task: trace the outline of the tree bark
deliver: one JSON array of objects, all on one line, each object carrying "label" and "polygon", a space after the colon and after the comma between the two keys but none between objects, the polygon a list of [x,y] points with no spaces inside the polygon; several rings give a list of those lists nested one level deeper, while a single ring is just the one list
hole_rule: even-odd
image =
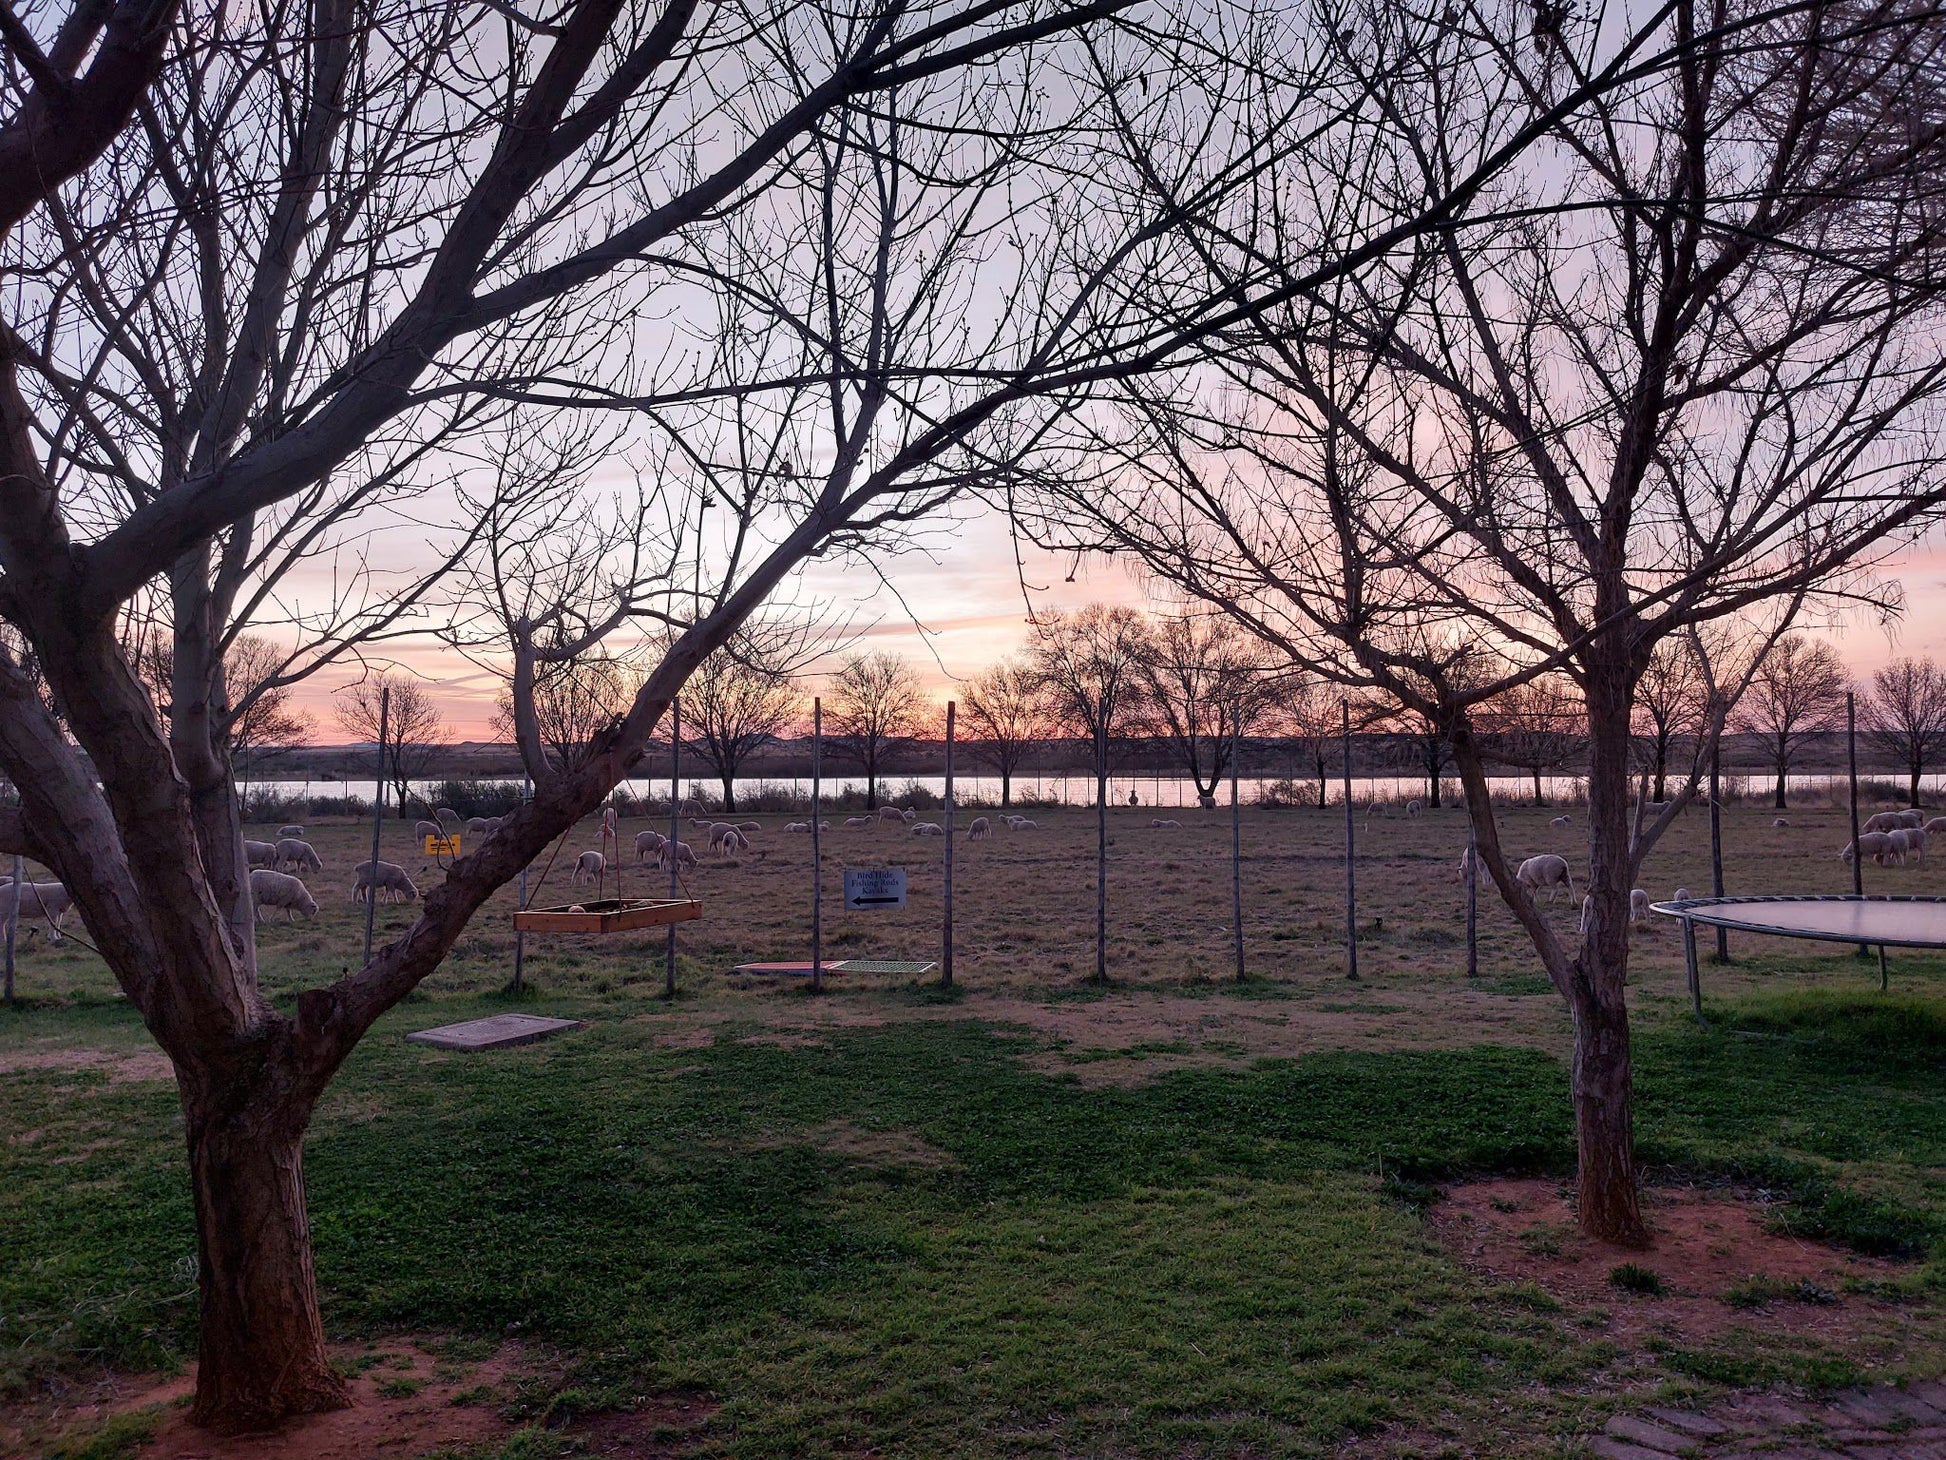
[{"label": "tree bark", "polygon": [[1658,734],[1655,744],[1654,787],[1654,798],[1657,803],[1663,803],[1667,801],[1666,786],[1667,754],[1668,739],[1666,735]]},{"label": "tree bark", "polygon": [[733,773],[725,772],[720,778],[722,782],[724,793],[724,809],[726,814],[733,813],[737,810],[735,800],[734,777]]},{"label": "tree bark", "polygon": [[1001,774],[1001,807],[1004,810],[1011,807],[1011,772],[1003,768]]},{"label": "tree bark", "polygon": [[1787,768],[1781,760],[1777,768],[1774,796],[1774,806],[1776,810],[1787,810]]},{"label": "tree bark", "polygon": [[309,1105],[288,1092],[254,1091],[240,1101],[232,1078],[181,1081],[198,1235],[200,1314],[199,1370],[192,1422],[234,1432],[268,1428],[291,1416],[348,1407],[350,1392],[329,1363],[318,1303],[303,1179],[302,1140]]}]

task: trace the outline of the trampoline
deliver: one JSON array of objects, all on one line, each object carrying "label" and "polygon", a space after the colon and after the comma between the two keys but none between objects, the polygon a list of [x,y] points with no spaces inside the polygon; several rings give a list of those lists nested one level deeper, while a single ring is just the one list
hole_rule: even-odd
[{"label": "trampoline", "polygon": [[1890,947],[1946,949],[1946,896],[1916,895],[1782,895],[1696,898],[1650,904],[1653,912],[1681,920],[1684,927],[1686,967],[1694,1012],[1701,1019],[1700,979],[1694,930],[1697,923],[1761,935],[1859,944],[1860,950],[1877,947],[1882,989],[1887,984],[1886,949]]}]

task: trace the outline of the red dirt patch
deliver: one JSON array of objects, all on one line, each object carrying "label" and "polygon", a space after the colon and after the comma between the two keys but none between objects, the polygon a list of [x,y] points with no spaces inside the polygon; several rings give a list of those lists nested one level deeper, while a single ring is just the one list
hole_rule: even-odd
[{"label": "red dirt patch", "polygon": [[[1602,1307],[1610,1316],[1609,1337],[1626,1342],[1649,1334],[1680,1340],[1711,1339],[1733,1325],[1842,1341],[1875,1324],[1885,1306],[1846,1290],[1850,1282],[1891,1277],[1898,1265],[1768,1230],[1762,1206],[1729,1190],[1703,1188],[1652,1188],[1643,1193],[1653,1244],[1642,1252],[1586,1238],[1578,1231],[1568,1189],[1546,1179],[1495,1179],[1452,1187],[1429,1214],[1434,1233],[1470,1268],[1504,1283],[1532,1283],[1571,1307]],[[1653,1272],[1665,1290],[1658,1296],[1628,1292],[1611,1281],[1611,1273],[1624,1263]]]},{"label": "red dirt patch", "polygon": [[604,1457],[628,1457],[632,1460],[663,1460],[689,1453],[717,1406],[701,1396],[663,1396],[633,1410],[597,1414],[577,1419],[564,1429],[580,1446],[577,1452]]}]

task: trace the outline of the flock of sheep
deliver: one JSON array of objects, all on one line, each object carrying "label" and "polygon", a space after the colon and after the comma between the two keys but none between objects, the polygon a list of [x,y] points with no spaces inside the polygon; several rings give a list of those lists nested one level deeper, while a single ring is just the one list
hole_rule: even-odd
[{"label": "flock of sheep", "polygon": [[[323,860],[300,825],[280,826],[276,842],[244,840],[256,917],[261,921],[267,909],[285,911],[287,921],[301,915],[307,919],[317,914],[318,903],[298,873],[323,871]],[[420,893],[402,865],[382,860],[358,862],[350,894],[352,901],[362,901],[382,894],[388,902],[415,902]],[[450,808],[437,807],[434,820],[415,823],[414,838],[447,838],[459,832],[474,836],[488,835],[500,825],[501,818],[462,818]]]},{"label": "flock of sheep", "polygon": [[1839,854],[1840,859],[1849,864],[1858,854],[1868,857],[1878,866],[1904,865],[1909,861],[1923,863],[1929,836],[1946,830],[1946,816],[1937,816],[1927,819],[1921,810],[1911,809],[1877,813],[1864,822],[1855,847],[1849,842]]}]

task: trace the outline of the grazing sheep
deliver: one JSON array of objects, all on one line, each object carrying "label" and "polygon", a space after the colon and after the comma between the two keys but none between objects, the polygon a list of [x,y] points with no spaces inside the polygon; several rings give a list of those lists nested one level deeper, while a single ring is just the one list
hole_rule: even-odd
[{"label": "grazing sheep", "polygon": [[493,828],[488,818],[475,816],[467,819],[464,825],[464,832],[470,836],[483,836],[488,834]]},{"label": "grazing sheep", "polygon": [[1180,829],[1182,825],[1181,821],[1176,819],[1152,818],[1149,824],[1151,829]]},{"label": "grazing sheep", "polygon": [[680,817],[686,819],[697,817],[701,815],[699,804],[692,800],[686,800],[680,803],[679,812]]},{"label": "grazing sheep", "polygon": [[1924,812],[1917,808],[1903,810],[1897,813],[1901,827],[1912,829],[1922,829],[1926,818]]},{"label": "grazing sheep", "polygon": [[290,838],[302,839],[305,835],[304,827],[297,825],[286,825],[280,827],[277,834],[279,839]]},{"label": "grazing sheep", "polygon": [[299,912],[307,919],[317,916],[318,905],[300,878],[275,871],[258,869],[250,874],[250,886],[257,920],[262,921],[265,908],[280,908],[286,911],[286,921],[292,921]]},{"label": "grazing sheep", "polygon": [[244,845],[247,865],[252,868],[274,868],[277,862],[277,849],[275,844],[271,843],[246,839]]},{"label": "grazing sheep", "polygon": [[1692,899],[1692,895],[1691,891],[1687,887],[1679,886],[1675,891],[1673,900],[1679,902],[1684,902]]},{"label": "grazing sheep", "polygon": [[1408,817],[1418,817],[1422,811],[1422,804],[1419,800],[1415,799],[1406,803],[1405,812]]},{"label": "grazing sheep", "polygon": [[1552,819],[1549,824],[1554,828],[1566,828],[1571,826],[1571,817],[1566,813]]},{"label": "grazing sheep", "polygon": [[1632,923],[1641,923],[1646,919],[1650,908],[1650,899],[1645,889],[1635,888],[1630,892],[1630,914]]},{"label": "grazing sheep", "polygon": [[1023,816],[1015,819],[1012,825],[1014,830],[1038,830],[1037,822]]},{"label": "grazing sheep", "polygon": [[988,817],[982,816],[975,818],[968,824],[966,836],[969,841],[986,838],[991,832],[991,823]]},{"label": "grazing sheep", "polygon": [[721,835],[712,839],[711,850],[726,857],[750,850],[751,844],[747,836],[735,826],[722,828]]},{"label": "grazing sheep", "polygon": [[698,816],[687,818],[692,829],[701,830],[706,830],[715,824],[710,818]]},{"label": "grazing sheep", "polygon": [[1856,845],[1848,842],[1839,855],[1840,859],[1848,864],[1853,861],[1855,855],[1867,856],[1877,865],[1885,866],[1888,856],[1902,861],[1902,850],[1895,843],[1891,832],[1864,832],[1858,837]]},{"label": "grazing sheep", "polygon": [[285,838],[275,844],[276,859],[275,865],[278,870],[305,870],[322,872],[323,866],[320,856],[311,844],[299,838]]},{"label": "grazing sheep", "polygon": [[761,824],[754,821],[736,823],[736,830],[746,834],[762,832]]},{"label": "grazing sheep", "polygon": [[1927,842],[1926,834],[1921,828],[1905,827],[1894,831],[1888,834],[1898,846],[1903,858],[1909,857],[1921,864],[1924,862]]},{"label": "grazing sheep", "polygon": [[665,841],[658,854],[658,864],[667,871],[671,866],[696,868],[699,863],[694,851],[688,843],[677,841]]},{"label": "grazing sheep", "polygon": [[1929,836],[1946,831],[1946,816],[1936,816],[1927,820],[1922,828]]},{"label": "grazing sheep", "polygon": [[1515,881],[1531,895],[1542,889],[1547,890],[1551,902],[1557,889],[1564,888],[1572,897],[1573,885],[1569,866],[1565,858],[1552,854],[1542,854],[1525,859],[1517,869]]},{"label": "grazing sheep", "polygon": [[486,829],[488,834],[497,832],[504,823],[505,816],[495,816],[486,819]]},{"label": "grazing sheep", "polygon": [[636,860],[639,863],[649,859],[652,854],[659,854],[661,847],[667,842],[667,838],[652,829],[637,834],[634,841]]},{"label": "grazing sheep", "polygon": [[600,851],[586,851],[578,855],[570,882],[577,885],[584,881],[595,882],[604,877],[607,867],[607,860]]},{"label": "grazing sheep", "polygon": [[353,901],[361,901],[377,892],[385,893],[387,902],[398,900],[410,903],[418,899],[418,890],[400,865],[380,860],[375,864],[370,860],[359,863],[355,870],[355,882],[352,894]]},{"label": "grazing sheep", "polygon": [[880,806],[874,814],[878,820],[886,822],[897,821],[902,823],[905,819],[905,813],[898,808],[891,806]]},{"label": "grazing sheep", "polygon": [[1861,828],[1863,832],[1883,832],[1901,828],[1906,824],[1903,819],[1902,813],[1894,811],[1887,811],[1874,814],[1866,819]]},{"label": "grazing sheep", "polygon": [[939,824],[928,822],[917,822],[911,826],[911,833],[916,836],[944,836],[944,830]]},{"label": "grazing sheep", "polygon": [[456,811],[449,807],[439,806],[434,808],[434,817],[442,827],[456,827],[460,825],[462,820]]},{"label": "grazing sheep", "polygon": [[902,810],[900,814],[902,821],[908,825],[913,824],[917,818],[917,813],[914,808],[908,807]]},{"label": "grazing sheep", "polygon": [[436,822],[423,820],[415,821],[414,839],[422,842],[426,838],[443,838],[445,834],[445,829]]},{"label": "grazing sheep", "polygon": [[870,826],[875,823],[876,817],[868,816],[852,816],[845,819],[842,825],[848,829],[856,829]]},{"label": "grazing sheep", "polygon": [[811,830],[811,824],[807,822],[788,822],[781,828],[784,834],[801,833],[808,834]]},{"label": "grazing sheep", "polygon": [[38,918],[47,923],[50,941],[60,942],[65,919],[72,906],[71,896],[64,884],[58,881],[21,883],[22,891],[16,894],[14,882],[0,879],[0,916],[16,915],[16,895],[19,901],[17,916],[30,935],[40,924],[30,924],[28,920]]}]

